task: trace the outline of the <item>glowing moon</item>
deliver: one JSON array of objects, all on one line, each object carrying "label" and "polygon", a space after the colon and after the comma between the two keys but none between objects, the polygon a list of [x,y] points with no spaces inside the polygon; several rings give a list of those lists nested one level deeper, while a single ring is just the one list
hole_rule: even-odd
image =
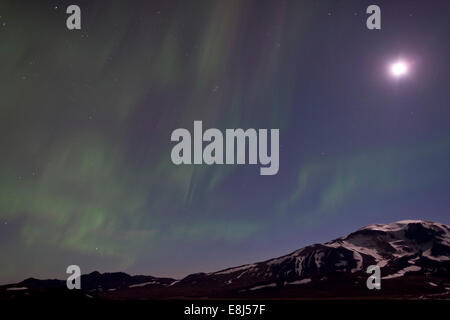
[{"label": "glowing moon", "polygon": [[395,77],[401,77],[407,74],[408,72],[408,65],[406,62],[402,61],[398,61],[392,64],[391,63],[390,70],[391,74]]}]

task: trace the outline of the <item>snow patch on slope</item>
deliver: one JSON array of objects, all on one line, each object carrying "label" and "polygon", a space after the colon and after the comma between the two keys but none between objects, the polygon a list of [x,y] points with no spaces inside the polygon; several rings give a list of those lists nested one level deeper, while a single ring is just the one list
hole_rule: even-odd
[{"label": "snow patch on slope", "polygon": [[427,249],[429,250],[424,251],[422,255],[427,258],[431,260],[440,262],[441,261],[449,261],[450,259],[450,257],[446,256],[438,256],[436,257],[432,256],[431,251],[431,249]]},{"label": "snow patch on slope", "polygon": [[222,271],[216,272],[213,274],[218,275],[230,274],[238,271],[250,269],[256,267],[256,264],[252,264],[248,265],[245,265],[238,267],[226,269]]},{"label": "snow patch on slope", "polygon": [[11,288],[7,288],[6,291],[17,291],[28,290],[28,288],[26,287],[9,287]]},{"label": "snow patch on slope", "polygon": [[303,279],[290,282],[285,283],[288,285],[297,285],[306,284],[312,281],[310,278],[307,278]]},{"label": "snow patch on slope", "polygon": [[362,255],[358,252],[357,251],[353,251],[353,256],[357,264],[355,268],[351,269],[352,274],[353,273],[358,271],[362,269],[363,261]]},{"label": "snow patch on slope", "polygon": [[381,278],[384,279],[389,279],[396,278],[404,276],[406,272],[410,272],[419,271],[421,270],[421,267],[417,266],[409,266],[405,268],[400,270],[396,273],[383,277]]},{"label": "snow patch on slope", "polygon": [[136,284],[130,285],[129,288],[140,287],[146,286],[147,285],[156,284],[159,282],[153,281],[149,282],[147,282]]},{"label": "snow patch on slope", "polygon": [[278,285],[275,283],[269,283],[271,284],[262,285],[253,287],[249,289],[247,289],[251,291],[263,289],[264,288],[275,287]]}]

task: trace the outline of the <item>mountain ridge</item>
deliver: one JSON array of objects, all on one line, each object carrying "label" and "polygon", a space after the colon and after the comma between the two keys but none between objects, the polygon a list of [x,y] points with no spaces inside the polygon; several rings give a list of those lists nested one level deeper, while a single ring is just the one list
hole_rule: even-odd
[{"label": "mountain ridge", "polygon": [[[142,275],[132,276],[125,273],[104,273],[94,272],[81,276],[82,291],[86,297],[104,299],[220,298],[347,298],[353,297],[364,298],[411,298],[450,299],[450,226],[430,221],[414,220],[402,220],[386,224],[372,224],[361,228],[349,234],[324,243],[313,244],[279,257],[207,273],[202,272],[191,274],[181,279],[163,278]],[[69,291],[65,288],[65,280],[39,280],[30,278],[15,284],[0,286],[0,298],[15,298],[38,293],[42,295],[51,290]],[[369,265],[377,265],[381,268],[382,290],[368,290],[365,282],[368,276],[366,270]]]}]

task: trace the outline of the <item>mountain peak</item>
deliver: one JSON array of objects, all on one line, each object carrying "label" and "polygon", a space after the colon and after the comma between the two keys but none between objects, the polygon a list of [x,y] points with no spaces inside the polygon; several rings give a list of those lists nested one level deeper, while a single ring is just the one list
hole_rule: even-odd
[{"label": "mountain peak", "polygon": [[438,223],[429,221],[419,220],[402,220],[394,222],[385,224],[371,224],[364,227],[358,230],[365,230],[365,229],[381,231],[397,231],[406,227],[411,224],[418,224],[429,227],[433,226],[445,226],[445,225]]}]

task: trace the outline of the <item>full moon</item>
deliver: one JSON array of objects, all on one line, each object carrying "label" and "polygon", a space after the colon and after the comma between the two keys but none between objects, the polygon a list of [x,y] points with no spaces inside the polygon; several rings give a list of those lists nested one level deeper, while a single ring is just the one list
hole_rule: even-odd
[{"label": "full moon", "polygon": [[406,62],[402,61],[398,61],[390,65],[390,71],[393,76],[398,78],[399,77],[406,75],[408,72],[408,66]]}]

